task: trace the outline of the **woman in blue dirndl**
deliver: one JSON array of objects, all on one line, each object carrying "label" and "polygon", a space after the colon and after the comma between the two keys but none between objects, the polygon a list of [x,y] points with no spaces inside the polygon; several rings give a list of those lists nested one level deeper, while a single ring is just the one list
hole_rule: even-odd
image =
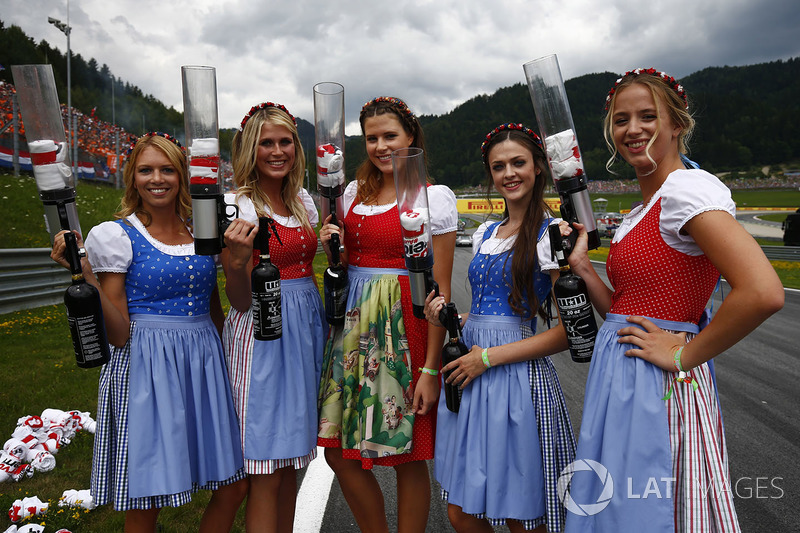
[{"label": "woman in blue dirndl", "polygon": [[[317,249],[317,238],[313,228],[319,220],[312,198],[302,187],[305,169],[305,159],[293,116],[280,104],[265,103],[253,107],[245,117],[232,142],[232,159],[237,193],[227,195],[226,202],[239,205],[239,214],[226,231],[222,261],[226,275],[226,291],[232,306],[226,319],[223,337],[228,357],[230,377],[242,432],[241,436],[245,467],[250,483],[246,513],[247,529],[290,531],[293,526],[297,488],[296,472],[316,457],[317,397],[327,326],[323,317],[323,304],[313,277],[312,262]],[[278,236],[269,240],[271,260],[280,271],[282,334],[279,339],[264,341],[254,339],[250,274],[258,259],[258,250],[253,250],[259,217],[269,217]]]},{"label": "woman in blue dirndl", "polygon": [[[563,393],[549,355],[567,349],[566,336],[561,324],[536,335],[536,312],[548,297],[559,270],[551,256],[547,226],[555,220],[546,217],[547,209],[542,197],[549,172],[539,138],[533,131],[519,124],[505,124],[490,132],[481,148],[490,185],[506,199],[506,216],[502,222],[484,223],[473,234],[474,257],[468,270],[473,302],[463,330],[463,340],[471,351],[442,370],[453,372],[447,380],[464,388],[458,413],[448,411],[443,394],[439,400],[434,474],[442,487],[450,521],[457,531],[491,531],[492,526],[506,524],[512,530],[561,531],[565,514],[557,496],[558,475],[574,458],[575,443]],[[439,325],[438,314],[445,300],[429,298],[425,313],[431,323]]]},{"label": "woman in blue dirndl", "polygon": [[[192,493],[200,489],[216,490],[201,522],[200,531],[228,531],[246,491],[238,428],[220,337],[223,317],[216,284],[216,265],[213,257],[195,255],[192,235],[188,226],[190,202],[186,180],[186,158],[181,146],[168,135],[157,133],[144,135],[135,143],[124,171],[126,190],[116,220],[93,227],[86,239],[87,258],[82,261],[85,279],[100,289],[106,328],[112,348],[111,360],[101,369],[97,426],[91,485],[92,498],[99,505],[111,502],[117,510],[126,510],[125,531],[155,531],[160,507],[188,504]],[[52,257],[63,265],[64,241],[60,234],[54,245]]]}]

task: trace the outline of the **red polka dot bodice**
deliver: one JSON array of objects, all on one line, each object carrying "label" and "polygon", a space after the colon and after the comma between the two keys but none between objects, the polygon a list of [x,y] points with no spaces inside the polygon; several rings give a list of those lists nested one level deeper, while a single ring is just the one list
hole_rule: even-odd
[{"label": "red polka dot bodice", "polygon": [[691,256],[670,247],[662,238],[659,226],[661,210],[660,197],[649,211],[619,242],[611,244],[606,268],[609,279],[614,289],[610,312],[623,315],[635,315],[674,321],[698,323],[717,282],[719,273],[705,255]]},{"label": "red polka dot bodice", "polygon": [[[317,235],[312,229],[301,226],[297,227],[285,227],[276,222],[275,227],[282,242],[282,246],[274,236],[269,239],[270,258],[272,263],[279,269],[281,279],[294,279],[313,276],[312,263],[317,250]],[[258,264],[259,250],[253,249],[253,265]]]},{"label": "red polka dot bodice", "polygon": [[[375,215],[361,215],[354,212],[352,207],[345,218],[345,247],[348,252],[348,263],[354,266],[380,268],[405,268],[404,247],[397,205],[385,212]],[[358,205],[357,199],[352,206]]]}]

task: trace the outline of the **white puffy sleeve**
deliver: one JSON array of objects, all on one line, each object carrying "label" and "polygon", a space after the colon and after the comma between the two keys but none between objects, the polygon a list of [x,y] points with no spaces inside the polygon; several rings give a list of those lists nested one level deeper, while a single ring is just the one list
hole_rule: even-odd
[{"label": "white puffy sleeve", "polygon": [[239,209],[238,218],[258,225],[258,216],[256,212],[255,207],[252,201],[249,197],[242,195],[237,197],[236,193],[225,193],[224,198],[226,204],[233,204],[237,205]]},{"label": "white puffy sleeve", "polygon": [[357,195],[357,182],[353,179],[346,187],[344,192],[342,196],[342,202],[344,213],[341,214],[341,218],[344,218],[349,211],[353,204]]},{"label": "white puffy sleeve", "polygon": [[483,237],[489,226],[489,222],[482,222],[479,226],[472,234],[472,250],[473,256],[479,252],[481,245],[484,239]]},{"label": "white puffy sleeve", "polygon": [[319,222],[319,213],[315,204],[313,198],[306,189],[302,188],[301,189],[298,196],[301,200],[308,214],[309,222],[312,227],[315,227]]},{"label": "white puffy sleeve", "polygon": [[457,227],[458,215],[456,205],[456,197],[449,187],[442,185],[432,185],[427,188],[428,200],[431,218],[431,231],[432,235],[438,235],[456,231]]},{"label": "white puffy sleeve", "polygon": [[116,222],[107,221],[100,224],[91,229],[85,240],[85,246],[89,260],[95,273],[104,272],[127,273],[133,258],[131,242],[125,230]]},{"label": "white puffy sleeve", "polygon": [[[550,243],[549,231],[546,228],[537,243],[537,248],[536,252],[541,272],[556,270],[559,268],[557,260],[552,255]],[[551,220],[550,225],[558,223],[563,219],[555,218]]]},{"label": "white puffy sleeve", "polygon": [[671,173],[663,185],[661,192],[661,212],[660,229],[666,243],[675,249],[691,255],[701,255],[701,251],[689,234],[681,234],[681,230],[687,222],[699,214],[709,211],[725,211],[735,218],[736,207],[731,197],[730,191],[718,178],[701,169],[680,169]]}]

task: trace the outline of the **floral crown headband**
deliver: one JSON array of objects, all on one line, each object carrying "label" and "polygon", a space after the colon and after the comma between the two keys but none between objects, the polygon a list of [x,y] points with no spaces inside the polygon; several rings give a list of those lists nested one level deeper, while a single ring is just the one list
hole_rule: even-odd
[{"label": "floral crown headband", "polygon": [[653,76],[661,79],[669,85],[680,96],[684,103],[685,109],[688,109],[688,99],[685,91],[682,85],[677,82],[675,78],[669,75],[664,72],[658,71],[653,68],[644,69],[642,68],[638,68],[627,72],[621,77],[616,80],[614,87],[610,90],[605,102],[605,111],[608,111],[612,98],[616,91],[617,86],[621,83],[624,78],[631,76],[638,76],[644,74]]},{"label": "floral crown headband", "polygon": [[514,130],[519,131],[529,136],[534,142],[537,145],[541,148],[543,147],[541,139],[534,131],[520,123],[506,123],[497,127],[487,134],[481,146],[481,152],[484,163],[486,162],[487,155],[486,150],[493,137],[503,131],[510,130]]},{"label": "floral crown headband", "polygon": [[154,131],[155,132],[149,132],[133,140],[129,147],[126,151],[126,158],[130,156],[137,143],[141,140],[145,138],[157,136],[162,137],[167,140],[175,144],[185,155],[185,149],[178,140],[174,137],[166,133]]},{"label": "floral crown headband", "polygon": [[388,103],[394,105],[400,109],[398,110],[409,118],[416,118],[412,112],[408,107],[405,102],[395,97],[391,97],[381,96],[382,97],[377,97],[369,101],[362,106],[362,113],[364,109],[371,105],[383,102],[384,103]]},{"label": "floral crown headband", "polygon": [[261,110],[272,107],[272,108],[276,108],[284,112],[289,116],[296,127],[297,123],[295,117],[288,111],[286,107],[280,104],[275,103],[271,102],[265,102],[252,107],[242,120],[238,131],[243,131],[244,128],[248,120],[256,113]]}]

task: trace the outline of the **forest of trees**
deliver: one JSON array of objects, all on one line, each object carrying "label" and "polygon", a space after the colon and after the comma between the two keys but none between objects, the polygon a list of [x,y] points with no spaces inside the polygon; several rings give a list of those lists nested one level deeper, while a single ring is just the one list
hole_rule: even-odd
[{"label": "forest of trees", "polygon": [[[691,142],[691,157],[711,172],[746,170],[765,165],[787,164],[798,166],[800,154],[800,57],[743,67],[709,67],[679,80],[687,89],[698,126]],[[527,86],[521,83],[498,89],[494,94],[475,96],[444,115],[420,117],[425,133],[431,175],[437,182],[456,187],[481,184],[484,178],[479,148],[485,134],[502,122],[522,122],[536,130],[535,118]],[[140,135],[144,128],[174,133],[180,138],[184,127],[182,114],[111,73],[109,67],[75,53],[72,58],[72,106],[86,113],[96,107],[96,116],[106,121],[112,120],[111,87],[113,82],[116,102],[116,122],[130,132]],[[588,177],[597,180],[633,177],[624,165],[614,165],[619,177],[611,174],[605,169],[608,153],[602,133],[603,108],[606,94],[619,74],[604,72],[585,75],[565,81],[571,109]],[[13,82],[9,66],[13,64],[50,63],[53,67],[60,98],[66,103],[66,57],[44,40],[37,43],[17,26],[6,27],[0,20],[0,65],[6,68],[0,72],[0,81]],[[352,178],[365,153],[362,137],[351,137],[346,142],[347,175]],[[313,123],[298,117],[299,130],[313,180],[314,164],[312,149],[314,145]],[[234,129],[220,131],[222,155],[227,158]]]},{"label": "forest of trees", "polygon": [[[118,125],[137,135],[154,130],[180,134],[184,130],[183,114],[172,107],[167,107],[154,96],[144,94],[140,88],[125,81],[118,76],[114,76],[107,65],[99,66],[94,58],[86,60],[72,49],[71,71],[72,85],[72,106],[88,115],[96,107],[95,116],[110,123],[114,114]],[[0,72],[0,81],[13,83],[10,65],[21,64],[48,64],[52,65],[58,93],[62,103],[67,103],[67,67],[66,54],[53,47],[45,39],[37,43],[14,24],[7,28],[0,19],[0,63],[5,69]],[[115,103],[112,110],[112,83]]]}]

